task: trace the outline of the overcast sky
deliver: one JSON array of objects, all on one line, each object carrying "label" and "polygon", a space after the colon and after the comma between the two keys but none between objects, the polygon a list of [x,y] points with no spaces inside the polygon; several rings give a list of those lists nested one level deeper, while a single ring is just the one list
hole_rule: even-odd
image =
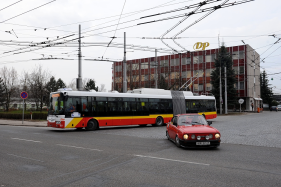
[{"label": "overcast sky", "polygon": [[[78,77],[78,61],[77,56],[78,44],[77,40],[60,45],[43,48],[31,48],[27,46],[33,43],[51,41],[61,39],[53,42],[64,42],[78,37],[78,27],[80,23],[82,30],[82,42],[86,42],[82,46],[82,78],[93,78],[98,86],[105,83],[107,91],[111,89],[112,69],[112,62],[87,61],[84,59],[94,59],[101,58],[114,60],[123,59],[123,52],[124,32],[126,32],[126,44],[148,46],[152,48],[168,48],[158,39],[140,39],[144,37],[159,37],[183,18],[180,18],[140,25],[136,24],[189,13],[194,8],[161,15],[153,17],[140,19],[142,16],[146,16],[180,8],[201,2],[200,0],[97,0],[17,0],[5,1],[1,0],[0,5],[0,68],[6,67],[14,67],[20,75],[23,71],[31,71],[35,66],[40,64],[57,78],[61,78],[67,85],[73,79]],[[182,38],[176,41],[192,52],[194,43],[199,42],[210,42],[208,49],[218,48],[218,35],[220,35],[220,41],[224,41],[226,46],[242,45],[242,40],[256,50],[264,60],[261,64],[261,71],[266,70],[274,93],[281,93],[281,42],[274,44],[281,36],[281,0],[256,0],[247,3],[217,10],[178,36]],[[186,27],[191,24],[207,13],[202,13],[191,16],[179,26],[172,30],[166,37],[172,37]],[[154,56],[154,52],[128,49],[127,60]],[[120,44],[121,48],[96,46],[87,46],[87,43],[109,43],[113,36],[117,37],[111,42]],[[167,44],[180,51],[180,48],[167,38]],[[221,4],[224,0],[201,7],[201,9]],[[63,58],[63,60],[35,60],[41,58]],[[167,53],[161,53],[157,55],[166,55]],[[227,2],[235,2],[235,0],[230,0]],[[123,11],[120,21],[119,18],[122,11]],[[3,42],[11,39],[11,42]],[[277,37],[269,36],[273,34]]]}]

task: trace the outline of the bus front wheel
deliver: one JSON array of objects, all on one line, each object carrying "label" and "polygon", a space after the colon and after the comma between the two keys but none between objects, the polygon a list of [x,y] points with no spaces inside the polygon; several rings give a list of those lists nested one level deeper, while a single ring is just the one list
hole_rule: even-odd
[{"label": "bus front wheel", "polygon": [[87,126],[84,128],[89,131],[97,130],[98,129],[98,125],[96,121],[92,120],[89,120],[91,121],[88,121]]},{"label": "bus front wheel", "polygon": [[164,122],[162,117],[158,116],[156,119],[156,121],[154,125],[152,126],[163,126]]}]

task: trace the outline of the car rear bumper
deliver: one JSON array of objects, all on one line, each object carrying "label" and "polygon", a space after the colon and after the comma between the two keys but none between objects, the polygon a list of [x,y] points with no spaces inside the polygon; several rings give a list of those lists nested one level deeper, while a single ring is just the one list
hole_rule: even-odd
[{"label": "car rear bumper", "polygon": [[[193,140],[180,140],[180,145],[183,147],[189,148],[194,147],[216,147],[220,146],[220,144],[221,140],[208,140],[210,141],[205,140],[201,141]],[[196,145],[196,142],[210,142],[210,145]]]}]

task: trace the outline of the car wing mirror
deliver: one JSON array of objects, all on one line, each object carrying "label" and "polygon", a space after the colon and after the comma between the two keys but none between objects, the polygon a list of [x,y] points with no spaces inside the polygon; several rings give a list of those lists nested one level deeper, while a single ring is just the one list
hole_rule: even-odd
[{"label": "car wing mirror", "polygon": [[208,121],[208,122],[209,127],[212,123],[212,121]]}]

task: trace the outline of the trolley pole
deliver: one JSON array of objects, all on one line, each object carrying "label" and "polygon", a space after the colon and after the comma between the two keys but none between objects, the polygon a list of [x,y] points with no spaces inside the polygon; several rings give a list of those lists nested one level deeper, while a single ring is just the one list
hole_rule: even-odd
[{"label": "trolley pole", "polygon": [[157,90],[158,86],[158,66],[157,53],[157,49],[155,49],[155,87]]},{"label": "trolley pole", "polygon": [[126,80],[127,76],[126,72],[127,74],[126,70],[127,72],[126,59],[126,32],[124,32],[124,53],[123,68],[123,93],[126,93],[127,91],[127,82]]},{"label": "trolley pole", "polygon": [[82,91],[83,90],[82,85],[82,71],[81,56],[82,56],[81,51],[81,25],[79,25],[79,38],[78,43],[79,41],[78,57],[78,77],[76,82],[76,86],[78,91]]},{"label": "trolley pole", "polygon": [[225,69],[224,67],[225,71],[225,114],[228,114],[227,107],[227,74],[226,69],[227,71],[226,65],[225,63]]}]

